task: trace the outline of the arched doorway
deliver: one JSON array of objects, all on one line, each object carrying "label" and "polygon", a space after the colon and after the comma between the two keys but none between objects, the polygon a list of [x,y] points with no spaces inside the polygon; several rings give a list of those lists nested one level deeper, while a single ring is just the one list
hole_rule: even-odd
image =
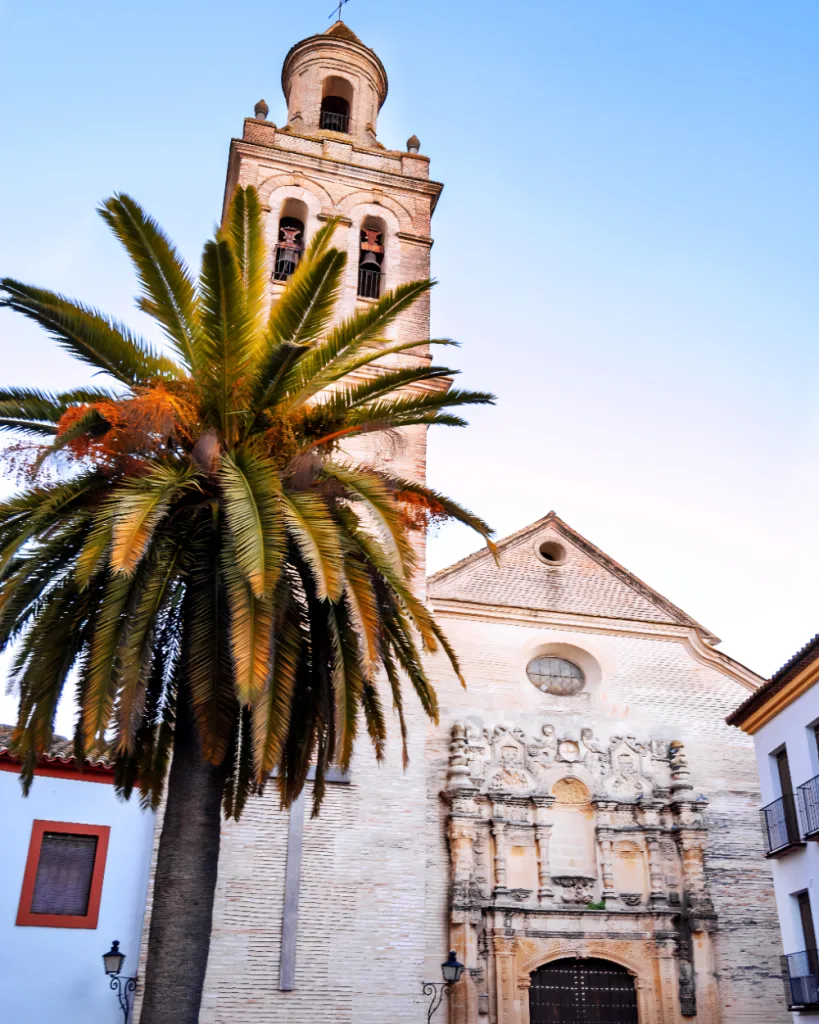
[{"label": "arched doorway", "polygon": [[625,968],[618,964],[598,958],[556,960],[544,965],[532,973],[532,982],[530,990],[530,1024],[638,1024],[637,995],[633,978]]}]

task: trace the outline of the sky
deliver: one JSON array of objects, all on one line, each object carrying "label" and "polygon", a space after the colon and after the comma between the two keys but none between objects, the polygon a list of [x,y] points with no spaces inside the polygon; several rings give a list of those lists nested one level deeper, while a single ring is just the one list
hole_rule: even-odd
[{"label": "sky", "polygon": [[[344,20],[385,62],[391,85],[378,125],[380,141],[395,149],[416,133],[444,191],[433,221],[433,335],[459,339],[460,385],[495,391],[498,405],[473,413],[467,430],[437,430],[430,436],[429,481],[483,515],[502,538],[554,509],[564,520],[722,638],[722,650],[767,676],[819,630],[819,354],[816,343],[819,308],[819,132],[819,6],[812,0],[508,0],[504,2],[350,0]],[[193,264],[220,213],[229,142],[263,96],[275,124],[286,120],[279,69],[290,45],[329,26],[330,0],[196,0],[72,0],[0,0],[0,272],[84,299],[152,334],[133,304],[135,285],[127,262],[94,209],[112,191],[129,191],[156,216]],[[0,311],[1,384],[64,388],[89,380],[86,371],[21,319]],[[441,568],[477,547],[475,537],[460,528],[444,528],[429,542],[430,569]]]}]

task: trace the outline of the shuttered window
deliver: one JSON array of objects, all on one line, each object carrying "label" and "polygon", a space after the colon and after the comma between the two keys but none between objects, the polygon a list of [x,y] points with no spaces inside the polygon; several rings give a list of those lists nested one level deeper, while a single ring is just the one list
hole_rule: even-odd
[{"label": "shuttered window", "polygon": [[83,916],[87,914],[98,840],[96,836],[80,835],[46,831],[43,836],[30,910],[32,914]]},{"label": "shuttered window", "polygon": [[88,825],[84,823],[34,820],[22,882],[16,925],[21,926],[59,928],[96,928],[98,923],[111,827],[106,825]]}]

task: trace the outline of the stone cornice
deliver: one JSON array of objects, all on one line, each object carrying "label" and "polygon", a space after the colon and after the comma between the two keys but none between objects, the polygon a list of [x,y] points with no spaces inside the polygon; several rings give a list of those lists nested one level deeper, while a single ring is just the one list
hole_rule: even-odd
[{"label": "stone cornice", "polygon": [[360,183],[364,178],[369,186],[380,183],[387,190],[426,194],[435,201],[444,188],[443,183],[425,178],[411,176],[401,173],[400,164],[394,172],[337,159],[324,155],[311,155],[295,149],[289,149],[233,138],[230,144],[230,159],[240,156],[251,157],[259,162],[260,168],[265,164],[271,164],[271,174],[280,171],[292,173],[293,169],[298,169],[329,173],[337,180],[347,179],[351,184]]},{"label": "stone cornice", "polygon": [[504,622],[527,626],[546,626],[563,630],[633,636],[648,639],[670,639],[682,643],[696,660],[733,678],[748,690],[755,690],[763,680],[754,672],[706,643],[696,629],[684,625],[616,618],[467,602],[430,596],[427,602],[438,617]]}]

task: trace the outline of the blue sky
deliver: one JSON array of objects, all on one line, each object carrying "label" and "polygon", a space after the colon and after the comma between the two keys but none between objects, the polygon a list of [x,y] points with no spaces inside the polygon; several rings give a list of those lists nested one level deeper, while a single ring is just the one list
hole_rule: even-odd
[{"label": "blue sky", "polygon": [[[496,390],[499,406],[476,413],[468,431],[440,431],[430,439],[430,480],[486,516],[502,536],[552,510],[722,637],[726,651],[767,674],[819,629],[818,413],[819,134],[819,4],[794,0],[559,0],[488,2],[350,0],[344,18],[387,65],[391,90],[379,122],[379,138],[394,148],[415,132],[445,189],[435,220],[433,333],[457,337],[464,384]],[[331,0],[162,1],[0,0],[0,225],[0,271],[83,297],[145,329],[133,308],[130,270],[94,209],[113,190],[130,191],[157,216],[193,263],[220,210],[229,140],[263,95],[277,123],[285,119],[279,79],[282,60],[292,42],[327,27]],[[1,314],[3,383],[59,387],[86,380],[84,372],[23,321]],[[430,543],[430,565],[436,569],[469,551],[475,542],[459,530],[445,530]]]}]

